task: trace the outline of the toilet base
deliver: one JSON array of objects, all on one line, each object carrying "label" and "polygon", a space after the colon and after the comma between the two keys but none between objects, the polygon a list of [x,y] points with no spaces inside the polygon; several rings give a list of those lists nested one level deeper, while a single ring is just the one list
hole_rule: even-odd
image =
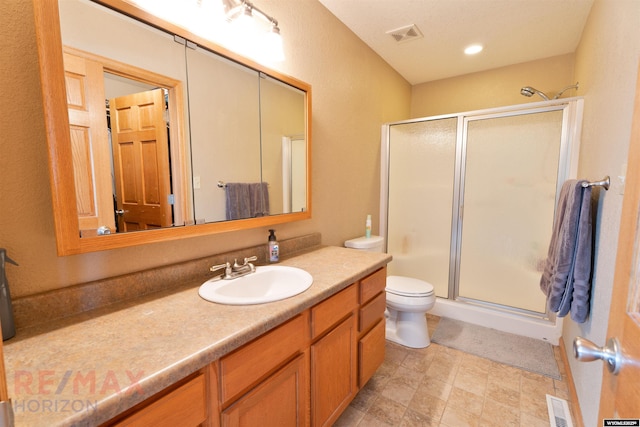
[{"label": "toilet base", "polygon": [[422,312],[417,313],[407,312],[400,312],[387,308],[385,313],[386,321],[386,331],[385,335],[386,339],[401,345],[412,348],[424,348],[429,346],[431,342],[428,333],[426,313]]}]

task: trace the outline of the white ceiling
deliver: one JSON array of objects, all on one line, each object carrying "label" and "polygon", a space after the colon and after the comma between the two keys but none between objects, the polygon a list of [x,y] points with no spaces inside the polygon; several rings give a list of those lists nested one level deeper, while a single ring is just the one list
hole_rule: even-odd
[{"label": "white ceiling", "polygon": [[[318,0],[406,79],[411,85],[574,52],[580,39],[593,0]],[[416,24],[424,37],[400,42],[386,32],[411,25]],[[481,43],[485,47],[481,53],[471,56],[464,55],[463,49],[473,43]]]}]

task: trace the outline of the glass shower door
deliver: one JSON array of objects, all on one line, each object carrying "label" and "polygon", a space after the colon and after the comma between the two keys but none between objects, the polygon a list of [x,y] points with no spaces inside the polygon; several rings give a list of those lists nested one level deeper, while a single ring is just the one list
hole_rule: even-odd
[{"label": "glass shower door", "polygon": [[546,298],[539,288],[539,282],[548,247],[553,222],[562,132],[563,114],[561,110],[497,117],[471,118],[465,120],[466,136],[464,142],[463,175],[460,201],[461,219],[458,287],[457,298],[491,303],[537,313],[545,313]]},{"label": "glass shower door", "polygon": [[389,275],[399,275],[421,279],[433,284],[436,296],[448,298],[449,269],[455,165],[456,159],[457,117],[391,125],[389,131],[388,166],[388,199],[387,252],[393,255],[393,259],[389,266]]}]

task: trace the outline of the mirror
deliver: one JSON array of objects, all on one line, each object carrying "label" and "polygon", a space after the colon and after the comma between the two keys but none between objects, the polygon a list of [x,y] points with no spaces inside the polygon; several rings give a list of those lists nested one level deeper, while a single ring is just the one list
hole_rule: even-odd
[{"label": "mirror", "polygon": [[[119,0],[106,1],[110,9],[88,0],[65,0],[56,5],[44,0],[34,1],[50,161],[55,224],[59,256],[200,235],[265,226],[310,218],[310,130],[311,94],[308,84],[267,69]],[[83,108],[90,111],[93,122],[83,117]],[[132,130],[136,122],[141,128]]]}]

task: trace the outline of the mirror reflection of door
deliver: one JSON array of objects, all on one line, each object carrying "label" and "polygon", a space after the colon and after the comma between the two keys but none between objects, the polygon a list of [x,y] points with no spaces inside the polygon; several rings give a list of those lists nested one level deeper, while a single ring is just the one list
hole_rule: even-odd
[{"label": "mirror reflection of door", "polygon": [[284,136],[282,139],[282,165],[283,187],[283,213],[298,212],[303,212],[306,208],[306,142],[303,136],[296,136],[292,137]]},{"label": "mirror reflection of door", "polygon": [[304,212],[307,204],[306,185],[306,177],[307,173],[306,166],[307,162],[306,141],[303,137],[292,140],[291,183],[291,212]]},{"label": "mirror reflection of door", "polygon": [[111,232],[115,232],[116,228],[113,213],[113,200],[111,194],[110,149],[107,135],[104,131],[106,127],[104,109],[103,64],[66,52],[64,54],[65,77],[72,149],[78,219],[81,235],[96,235],[99,227],[105,227]]},{"label": "mirror reflection of door", "polygon": [[116,208],[118,223],[118,231],[136,231],[171,226],[173,221],[171,198],[171,182],[169,174],[169,149],[168,126],[165,120],[165,96],[163,88],[135,93],[115,98],[109,100],[110,120],[114,166],[114,177]]},{"label": "mirror reflection of door", "polygon": [[182,95],[180,83],[156,74],[72,48],[64,47],[65,77],[72,149],[79,227],[82,236],[170,227],[177,223],[184,224],[185,213],[183,156],[179,141],[182,106],[177,100]]}]

